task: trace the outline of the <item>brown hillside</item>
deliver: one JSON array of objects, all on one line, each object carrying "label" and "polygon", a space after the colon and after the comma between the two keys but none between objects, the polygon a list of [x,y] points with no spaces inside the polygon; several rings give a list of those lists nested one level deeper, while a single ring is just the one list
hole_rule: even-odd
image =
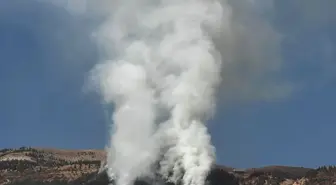
[{"label": "brown hillside", "polygon": [[[68,150],[40,148],[27,148],[23,147],[18,149],[4,149],[0,150],[0,185],[63,185],[109,185],[107,175],[101,167],[106,158],[105,152],[101,150]],[[210,185],[314,185],[329,185],[336,184],[336,167],[323,167],[316,169],[312,169],[300,167],[280,166],[269,166],[261,168],[254,168],[243,170],[238,170],[228,166],[215,165],[209,175],[208,178]],[[137,185],[147,185],[152,184],[147,180],[139,180],[134,183]]]}]

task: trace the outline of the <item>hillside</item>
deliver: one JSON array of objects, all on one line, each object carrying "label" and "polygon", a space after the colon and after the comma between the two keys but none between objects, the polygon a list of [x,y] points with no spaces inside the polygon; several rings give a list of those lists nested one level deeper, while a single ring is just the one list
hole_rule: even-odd
[{"label": "hillside", "polygon": [[37,181],[49,182],[56,181],[65,181],[69,182],[74,181],[86,175],[95,173],[101,167],[101,161],[105,159],[105,154],[103,151],[91,150],[57,150],[53,149],[31,148],[22,147],[18,149],[6,149],[0,150],[0,184],[6,184],[14,182],[24,181],[28,179],[33,179]]},{"label": "hillside", "polygon": [[[0,185],[75,185],[79,184],[92,185],[107,185],[109,182],[106,174],[101,167],[102,162],[105,161],[106,155],[104,151],[96,150],[66,150],[54,149],[22,147],[18,149],[4,149],[0,150]],[[279,166],[271,166],[260,168],[255,168],[243,170],[235,170],[234,168],[216,165],[208,176],[208,180],[211,185],[302,185],[329,185],[336,184],[336,167],[323,167],[316,169],[312,169],[299,167]],[[151,184],[146,180],[140,179],[135,183],[138,185]]]}]

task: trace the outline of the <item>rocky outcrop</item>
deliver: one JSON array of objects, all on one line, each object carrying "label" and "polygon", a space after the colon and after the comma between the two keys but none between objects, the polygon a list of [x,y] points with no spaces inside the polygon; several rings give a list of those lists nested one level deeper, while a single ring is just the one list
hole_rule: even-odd
[{"label": "rocky outcrop", "polygon": [[[106,156],[104,152],[99,150],[59,150],[53,149],[31,148],[22,147],[18,149],[6,149],[0,150],[0,185],[107,185],[110,183],[106,172],[102,170],[102,165],[105,160]],[[317,169],[312,169],[300,167],[276,166],[271,166],[260,168],[255,168],[243,170],[239,170],[225,166],[215,165],[208,176],[207,181],[209,185],[329,185],[336,184],[336,167],[321,167]],[[150,180],[139,179],[134,183],[137,185],[147,185],[152,184]]]}]

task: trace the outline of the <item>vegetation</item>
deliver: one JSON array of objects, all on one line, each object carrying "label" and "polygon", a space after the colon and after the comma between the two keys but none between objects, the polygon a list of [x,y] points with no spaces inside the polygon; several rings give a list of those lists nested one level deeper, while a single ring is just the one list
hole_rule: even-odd
[{"label": "vegetation", "polygon": [[68,181],[56,180],[55,180],[51,182],[36,181],[32,179],[26,179],[22,181],[9,183],[8,185],[77,185],[77,184],[66,182]]},{"label": "vegetation", "polygon": [[[17,149],[4,149],[0,150],[0,157],[3,157],[0,163],[0,184],[6,183],[6,185],[108,185],[109,181],[106,173],[101,173],[97,176],[97,171],[100,167],[102,161],[96,160],[95,152],[89,151],[82,151],[71,153],[70,161],[66,156],[59,157],[53,153],[28,147],[22,147]],[[325,185],[336,184],[336,166],[322,166],[315,169],[310,169],[298,167],[293,167],[271,166],[272,167],[259,168],[247,170],[242,173],[238,173],[226,168],[217,167],[211,171],[207,179],[207,185],[219,185],[223,184],[230,185],[278,185],[282,182],[288,181],[290,185],[296,181],[303,180],[305,185]],[[144,180],[139,179],[133,185],[146,185],[151,184]],[[166,185],[174,185],[171,183],[166,183]],[[24,159],[23,161],[20,157]],[[80,160],[84,158],[85,160]]]},{"label": "vegetation", "polygon": [[[51,152],[36,149],[29,147],[21,147],[16,149],[10,149],[6,148],[0,150],[0,172],[0,184],[5,183],[11,185],[76,185],[82,184],[94,176],[101,165],[101,161],[96,159],[95,152],[88,151],[74,152],[68,161],[66,155],[59,157]],[[86,156],[84,161],[82,157],[82,156]]]},{"label": "vegetation", "polygon": [[32,170],[36,167],[36,163],[29,161],[12,160],[9,160],[5,161],[0,161],[0,170],[14,171],[23,172],[25,170],[31,169]]},{"label": "vegetation", "polygon": [[[46,153],[42,151],[40,151],[30,147],[21,147],[17,149],[10,149],[6,148],[0,150],[0,157],[10,154],[25,152],[24,155],[32,158],[36,160],[36,163],[32,162],[25,162],[27,161],[23,162],[28,164],[22,164],[22,166],[34,166],[38,165],[48,167],[54,167],[68,165],[74,165],[78,164],[80,169],[82,165],[88,165],[94,167],[99,167],[101,162],[100,160],[84,160],[72,161],[68,161],[61,159],[57,159],[51,155],[46,157]],[[21,165],[20,161],[18,160],[13,160],[9,161],[4,161],[0,162],[0,169],[8,168],[12,169],[13,168],[14,169],[13,165]],[[83,155],[94,155],[94,152],[78,152],[77,154],[78,156]]]}]

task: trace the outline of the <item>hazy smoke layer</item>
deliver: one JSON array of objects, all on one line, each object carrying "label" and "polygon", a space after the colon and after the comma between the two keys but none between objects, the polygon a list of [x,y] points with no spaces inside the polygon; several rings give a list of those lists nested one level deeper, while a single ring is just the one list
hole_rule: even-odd
[{"label": "hazy smoke layer", "polygon": [[[111,169],[111,174],[117,175],[117,184],[129,185],[140,175],[150,175],[151,168],[162,152],[164,157],[160,163],[161,175],[174,182],[182,178],[184,184],[202,185],[214,159],[214,152],[204,122],[211,114],[214,109],[214,98],[216,89],[220,81],[221,62],[220,57],[213,44],[211,34],[215,34],[219,31],[223,19],[230,19],[230,8],[223,9],[221,4],[217,1],[189,0],[152,1],[148,0],[125,0],[114,3],[116,7],[97,34],[99,44],[105,48],[111,59],[104,62],[97,67],[94,74],[98,76],[103,96],[107,102],[112,102],[116,105],[113,117],[114,126],[112,135],[108,165]],[[161,114],[169,115],[167,120],[159,119]]]}]

